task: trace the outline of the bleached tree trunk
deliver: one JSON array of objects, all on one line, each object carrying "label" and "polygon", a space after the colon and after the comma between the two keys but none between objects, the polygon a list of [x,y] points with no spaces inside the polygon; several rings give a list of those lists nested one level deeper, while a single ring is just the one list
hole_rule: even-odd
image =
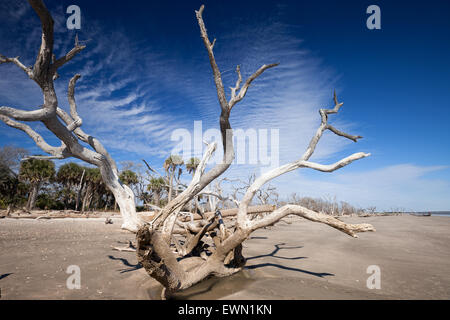
[{"label": "bleached tree trunk", "polygon": [[155,202],[155,204],[158,208],[160,205],[160,191],[155,191],[157,192],[154,192]]},{"label": "bleached tree trunk", "polygon": [[89,206],[92,199],[93,193],[93,188],[91,183],[89,182],[88,181],[87,185],[83,199],[82,204],[82,212],[84,212]]},{"label": "bleached tree trunk", "polygon": [[169,178],[168,195],[168,201],[169,203],[172,199],[173,191],[173,182],[175,174],[175,170],[173,167],[171,173],[169,168]]},{"label": "bleached tree trunk", "polygon": [[103,181],[108,188],[113,194],[116,202],[118,204],[123,221],[122,228],[133,232],[137,231],[142,222],[137,215],[136,211],[135,202],[135,197],[133,191],[126,185],[121,182],[118,176],[118,171],[113,168],[107,161],[105,164],[99,166]]},{"label": "bleached tree trunk", "polygon": [[77,195],[76,199],[75,210],[78,211],[80,199],[81,198],[81,194],[83,187],[83,179],[85,174],[85,170],[83,170],[80,180],[80,182],[78,186]]},{"label": "bleached tree trunk", "polygon": [[39,182],[33,182],[31,186],[31,191],[28,198],[26,208],[28,210],[32,210],[34,209],[37,197],[40,187],[41,183]]},{"label": "bleached tree trunk", "polygon": [[[81,76],[77,74],[70,80],[68,88],[68,99],[70,107],[70,114],[59,107],[53,81],[59,77],[57,71],[86,47],[76,41],[73,49],[58,59],[53,53],[54,22],[48,10],[42,0],[27,0],[40,19],[42,28],[41,46],[33,67],[28,67],[21,63],[18,57],[10,58],[0,55],[0,64],[7,63],[12,63],[25,72],[29,78],[36,82],[42,90],[44,103],[38,110],[27,111],[0,105],[0,119],[9,126],[23,131],[29,135],[41,149],[51,155],[37,158],[56,159],[64,159],[70,157],[74,157],[99,167],[104,181],[118,201],[123,221],[122,228],[135,232],[142,224],[136,213],[133,194],[128,187],[120,182],[116,164],[102,144],[95,138],[85,133],[81,128],[82,120],[78,114],[74,96],[75,83]],[[58,148],[50,145],[40,135],[24,122],[39,121],[62,142]],[[80,141],[89,145],[91,149],[81,145]]]}]

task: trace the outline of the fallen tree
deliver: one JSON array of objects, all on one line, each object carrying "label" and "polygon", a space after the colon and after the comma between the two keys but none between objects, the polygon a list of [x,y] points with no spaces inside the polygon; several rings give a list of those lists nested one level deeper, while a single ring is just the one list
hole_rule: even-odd
[{"label": "fallen tree", "polygon": [[[356,142],[362,136],[354,136],[340,131],[328,123],[329,115],[337,113],[342,106],[334,93],[334,107],[330,109],[320,109],[321,123],[303,155],[297,160],[271,170],[255,179],[239,202],[238,209],[230,215],[237,215],[232,228],[225,225],[221,211],[217,211],[215,215],[204,215],[200,222],[189,221],[185,222],[178,218],[182,207],[215,179],[227,170],[234,158],[232,130],[229,120],[230,112],[235,105],[244,98],[251,83],[267,69],[277,66],[277,64],[264,65],[248,78],[241,89],[242,79],[239,65],[236,69],[237,79],[235,86],[231,88],[231,97],[227,101],[219,68],[216,62],[213,51],[216,40],[210,42],[202,16],[204,9],[203,4],[196,13],[201,36],[207,51],[221,108],[220,124],[224,154],[223,161],[208,172],[204,172],[206,164],[216,148],[215,144],[209,145],[188,187],[177,197],[170,202],[148,223],[137,232],[137,253],[139,261],[150,275],[165,287],[165,295],[188,288],[212,275],[220,277],[228,276],[240,271],[245,264],[245,259],[242,255],[242,244],[254,230],[273,225],[288,215],[296,215],[312,221],[326,224],[353,237],[357,237],[357,233],[376,230],[369,224],[349,224],[329,215],[313,211],[301,206],[288,204],[274,210],[263,217],[250,219],[249,208],[254,197],[263,186],[274,178],[296,169],[308,168],[324,172],[332,172],[360,159],[371,155],[363,152],[353,154],[333,164],[325,165],[309,161],[323,133],[327,130]],[[201,240],[208,234],[212,241],[211,246]],[[184,235],[182,239],[175,237],[175,233]],[[180,228],[186,232],[180,232]]]}]

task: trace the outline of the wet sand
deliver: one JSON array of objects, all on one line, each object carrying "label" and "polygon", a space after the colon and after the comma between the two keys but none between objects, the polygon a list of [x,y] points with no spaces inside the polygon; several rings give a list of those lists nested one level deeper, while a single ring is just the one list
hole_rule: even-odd
[{"label": "wet sand", "polygon": [[[296,216],[287,220],[290,224],[280,222],[277,226],[257,231],[244,243],[244,254],[248,260],[246,269],[232,277],[221,279],[213,278],[174,296],[178,299],[450,299],[450,217],[419,217],[407,215],[360,218],[344,218],[348,222],[357,223],[366,222],[374,225],[378,232],[360,234],[359,238],[355,239],[325,225],[302,220]],[[1,299],[159,299],[161,286],[146,274],[145,270],[138,265],[135,253],[114,251],[110,246],[124,246],[128,240],[133,240],[133,235],[120,229],[120,218],[113,218],[114,223],[106,225],[103,219],[57,219],[47,220],[13,219],[0,219],[0,279]],[[69,290],[65,284],[69,276],[66,271],[70,265],[79,265],[81,273],[81,288]],[[381,289],[368,289],[366,283],[368,277],[367,268],[371,265],[379,266],[381,273]]]}]

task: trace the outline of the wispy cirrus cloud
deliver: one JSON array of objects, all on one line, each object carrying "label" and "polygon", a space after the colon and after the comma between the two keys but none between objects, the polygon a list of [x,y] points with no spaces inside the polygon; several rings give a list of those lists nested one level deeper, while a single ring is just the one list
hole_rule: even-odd
[{"label": "wispy cirrus cloud", "polygon": [[[60,78],[55,82],[60,105],[67,110],[67,83],[76,72],[82,75],[76,86],[76,98],[80,115],[83,119],[83,129],[101,140],[117,161],[146,159],[159,168],[177,142],[169,140],[174,129],[184,128],[193,133],[194,121],[202,120],[203,130],[217,128],[220,111],[207,54],[199,37],[192,38],[192,47],[186,52],[180,47],[176,50],[168,50],[165,45],[152,43],[153,38],[137,39],[119,24],[109,29],[104,21],[97,21],[87,13],[78,39],[86,42],[87,48],[60,71]],[[244,100],[234,107],[230,121],[234,129],[279,129],[279,165],[299,158],[320,123],[319,108],[332,107],[332,93],[335,88],[340,99],[345,102],[347,93],[339,87],[340,75],[307,50],[308,44],[303,42],[294,26],[281,23],[280,12],[270,12],[270,16],[251,20],[241,19],[223,21],[215,20],[206,13],[204,18],[211,39],[218,38],[214,50],[228,95],[236,80],[235,68],[239,63],[244,80],[264,64],[279,62],[279,67],[268,70],[253,82]],[[449,169],[438,166],[425,166],[406,164],[392,164],[379,168],[362,171],[359,162],[331,175],[306,171],[293,172],[274,181],[281,194],[297,193],[310,196],[335,195],[340,199],[363,206],[374,205],[387,209],[393,207],[438,209],[449,205],[445,193],[450,191],[448,182],[433,177],[434,173]],[[29,66],[33,63],[40,44],[40,26],[38,18],[25,2],[13,0],[0,3],[0,18],[3,24],[0,30],[0,52],[9,56],[20,55],[23,62]],[[42,104],[42,95],[38,87],[20,70],[10,65],[2,65],[0,69],[0,103],[29,110]],[[357,151],[370,151],[341,137],[325,133],[312,160],[327,163]],[[69,51],[73,45],[75,33],[65,28],[65,9],[61,3],[49,3],[55,22],[55,54],[59,56]],[[32,153],[42,153],[23,133],[0,124],[1,141],[15,141],[30,148]],[[365,136],[364,128],[357,122],[350,122],[341,114],[330,116],[330,121],[341,130]],[[235,164],[225,175],[229,177],[243,177],[260,172],[261,164]],[[41,124],[32,124],[49,142],[58,145],[59,141]],[[190,12],[193,27],[197,27],[194,15]]]},{"label": "wispy cirrus cloud", "polygon": [[[54,83],[58,94],[60,107],[68,110],[67,93],[68,80],[76,73],[80,73],[82,77],[77,84],[75,96],[80,116],[84,119],[83,129],[90,134],[98,136],[115,155],[121,157],[121,153],[139,153],[141,157],[160,156],[170,150],[168,144],[157,144],[161,141],[170,136],[171,127],[177,127],[175,118],[161,108],[159,100],[152,95],[157,86],[150,84],[148,73],[136,67],[136,61],[149,59],[152,55],[147,49],[139,48],[129,40],[125,32],[118,30],[109,33],[97,21],[90,21],[89,26],[81,31],[78,36],[81,42],[87,40],[87,48],[59,71],[60,78]],[[0,47],[0,51],[5,54],[15,56],[21,53],[21,60],[26,64],[32,64],[40,43],[40,30],[39,21],[27,4],[12,1],[10,5],[2,5],[2,14],[11,26],[22,25],[14,34],[7,36],[6,29],[2,28],[2,35],[6,41]],[[1,74],[8,75],[0,78],[0,95],[2,103],[29,110],[38,107],[42,102],[42,95],[39,88],[14,66],[2,66]],[[60,4],[56,5],[50,6],[55,24],[55,42],[54,49],[56,56],[64,54],[73,47],[75,33],[66,29],[65,24],[64,8]],[[166,62],[155,59],[153,63],[146,62],[146,67],[150,67],[153,73],[165,74],[161,67]],[[51,134],[43,130],[43,136],[50,141],[57,142]],[[23,15],[31,15],[28,19],[23,19]],[[2,125],[1,130],[11,130]],[[35,128],[39,128],[39,124],[31,124]],[[39,152],[38,148],[33,148],[33,152]],[[27,23],[21,25],[22,19]],[[116,139],[121,139],[122,143]]]},{"label": "wispy cirrus cloud", "polygon": [[371,206],[376,206],[378,210],[404,210],[409,211],[446,210],[450,205],[448,194],[450,190],[450,182],[435,176],[441,172],[450,170],[448,166],[422,166],[411,164],[397,164],[374,169],[355,172],[344,169],[331,175],[322,173],[315,175],[305,170],[298,171],[279,178],[276,182],[282,194],[289,194],[294,192],[302,196],[311,196],[321,198],[326,195],[336,197],[338,201],[345,201],[364,208]]},{"label": "wispy cirrus cloud", "polygon": [[[98,22],[90,20],[88,30],[82,30],[79,36],[80,40],[89,39],[85,50],[60,72],[61,78],[55,82],[61,106],[67,108],[66,94],[68,81],[73,74],[80,73],[83,77],[77,83],[76,98],[80,115],[84,120],[84,130],[97,136],[119,157],[133,153],[137,156],[160,158],[169,155],[175,142],[170,141],[170,134],[177,128],[185,128],[192,131],[194,120],[202,120],[204,130],[218,127],[219,106],[208,59],[202,44],[199,40],[197,54],[180,61],[170,54],[162,55],[153,50],[151,43],[137,45],[119,28],[106,32]],[[329,105],[336,77],[302,47],[302,41],[289,33],[289,26],[278,23],[276,19],[260,24],[239,23],[219,36],[215,50],[226,88],[233,86],[236,80],[235,67],[240,64],[244,79],[249,76],[263,64],[279,62],[281,66],[268,70],[253,83],[244,100],[234,108],[231,119],[234,129],[279,129],[279,162],[284,163],[298,158],[319,124],[318,107]],[[64,9],[60,5],[53,8],[55,23],[55,51],[62,54],[68,51],[73,44],[74,33],[66,31]],[[42,100],[38,88],[30,89],[27,83],[26,95],[19,94],[19,90],[0,92],[9,101],[19,102],[19,106]],[[325,158],[345,148],[347,141],[328,135],[317,151],[316,158]],[[253,172],[259,172],[259,166],[238,164],[232,167],[228,175],[247,175]],[[24,86],[26,76],[11,72],[18,87]],[[38,35],[26,38],[27,46],[38,47]],[[214,21],[206,20],[214,34]],[[22,42],[20,37],[14,42],[20,47]],[[35,25],[31,32],[41,32]],[[37,21],[33,21],[28,27],[32,27]]]}]

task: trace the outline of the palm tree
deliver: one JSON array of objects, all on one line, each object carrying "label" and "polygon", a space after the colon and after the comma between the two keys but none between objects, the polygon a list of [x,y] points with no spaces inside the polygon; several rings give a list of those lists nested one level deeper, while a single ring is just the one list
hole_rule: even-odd
[{"label": "palm tree", "polygon": [[185,165],[187,172],[193,175],[194,175],[195,171],[198,166],[200,162],[200,159],[196,158],[190,158],[186,164]]},{"label": "palm tree", "polygon": [[34,208],[39,190],[43,183],[53,180],[55,173],[55,166],[53,162],[49,160],[29,159],[21,162],[19,173],[19,180],[30,183],[31,187],[26,207],[27,210],[31,210]]},{"label": "palm tree", "polygon": [[149,182],[147,186],[147,190],[153,193],[155,205],[159,207],[160,205],[161,193],[165,190],[166,182],[163,177],[155,178],[157,177],[152,177]]},{"label": "palm tree", "polygon": [[11,207],[17,204],[23,200],[26,193],[21,192],[23,188],[24,184],[19,181],[17,171],[20,165],[20,160],[28,154],[27,150],[18,147],[5,145],[7,146],[0,147],[0,207],[7,207],[7,214],[9,214]]},{"label": "palm tree", "polygon": [[78,183],[80,180],[83,170],[83,168],[79,165],[73,162],[69,162],[59,167],[56,178],[58,182],[62,183],[67,186],[71,186]]},{"label": "palm tree", "polygon": [[63,185],[62,195],[65,208],[66,210],[70,202],[75,201],[75,210],[78,206],[78,201],[79,193],[80,189],[76,190],[79,192],[74,191],[75,186],[80,184],[83,176],[84,176],[83,171],[84,169],[79,165],[73,162],[71,162],[63,165],[59,168],[56,176],[56,180]]},{"label": "palm tree", "polygon": [[9,214],[10,207],[14,201],[14,199],[19,181],[13,171],[1,162],[0,163],[0,207],[6,207]]},{"label": "palm tree", "polygon": [[173,186],[173,180],[175,176],[176,170],[178,167],[178,180],[182,172],[182,168],[181,167],[184,163],[181,157],[182,156],[175,155],[171,155],[164,161],[163,168],[165,169],[168,180],[169,187],[168,194],[168,202],[170,202],[172,198]]},{"label": "palm tree", "polygon": [[[193,157],[188,160],[188,161],[185,165],[187,172],[191,174],[194,176],[196,170],[200,162],[200,159]],[[194,208],[194,212],[197,212],[198,206],[198,198],[199,197],[195,196],[192,201],[193,201],[194,205],[190,207],[193,208]]]},{"label": "palm tree", "polygon": [[137,184],[139,182],[137,174],[134,171],[130,170],[125,170],[120,173],[119,178],[123,183],[129,186]]},{"label": "palm tree", "polygon": [[101,175],[99,168],[89,168],[84,168],[85,172],[85,182],[86,188],[83,199],[82,206],[82,213],[91,205],[94,194],[99,192],[102,188],[103,181]]}]

